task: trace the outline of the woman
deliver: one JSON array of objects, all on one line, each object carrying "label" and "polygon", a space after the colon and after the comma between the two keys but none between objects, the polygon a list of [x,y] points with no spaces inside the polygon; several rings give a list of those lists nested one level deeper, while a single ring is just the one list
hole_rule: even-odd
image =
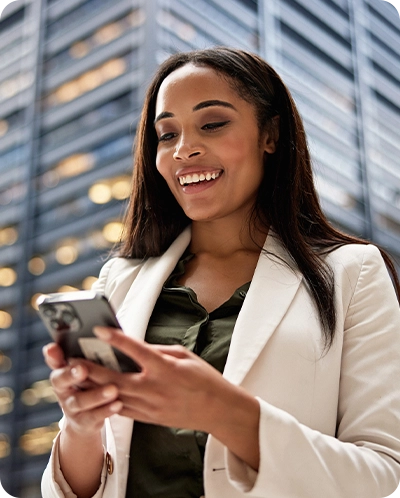
[{"label": "woman", "polygon": [[143,368],[140,374],[120,374],[83,360],[67,364],[54,343],[45,349],[46,362],[52,369],[52,383],[65,415],[43,481],[43,497],[182,497],[232,498],[244,496],[280,498],[379,498],[395,491],[400,475],[400,312],[385,260],[399,293],[399,283],[389,258],[375,247],[331,228],[321,211],[314,186],[304,130],[293,100],[277,74],[258,56],[228,47],[173,55],[159,69],[148,90],[137,134],[132,193],[119,257],[107,262],[95,287],[110,299],[124,331],[96,328],[97,336],[129,355]]}]

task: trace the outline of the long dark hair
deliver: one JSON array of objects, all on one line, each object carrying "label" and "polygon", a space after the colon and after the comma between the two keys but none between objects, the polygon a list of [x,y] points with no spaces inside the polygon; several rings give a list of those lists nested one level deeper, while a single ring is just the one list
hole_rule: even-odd
[{"label": "long dark hair", "polygon": [[[275,116],[279,116],[279,138],[276,152],[268,157],[268,162],[252,217],[266,226],[272,226],[305,279],[318,309],[327,349],[331,346],[334,337],[336,321],[333,272],[324,260],[323,255],[342,245],[351,243],[368,244],[366,240],[344,234],[329,223],[322,211],[314,184],[310,156],[303,124],[292,97],[277,73],[259,56],[245,51],[224,47],[175,54],[168,58],[159,68],[148,89],[136,135],[132,192],[125,219],[125,230],[119,251],[120,256],[128,258],[143,258],[161,255],[190,221],[184,213],[156,168],[157,137],[154,126],[156,100],[161,83],[173,71],[187,64],[210,67],[223,76],[233,86],[240,96],[254,106],[260,131],[273,126]],[[393,263],[384,250],[380,251],[392,276],[398,297],[400,296],[400,285]]]}]

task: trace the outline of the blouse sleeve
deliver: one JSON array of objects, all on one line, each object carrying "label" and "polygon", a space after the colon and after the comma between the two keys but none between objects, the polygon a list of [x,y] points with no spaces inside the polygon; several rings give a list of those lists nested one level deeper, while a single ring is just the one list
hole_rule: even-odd
[{"label": "blouse sleeve", "polygon": [[249,468],[235,456],[226,450],[229,481],[246,496],[260,497],[264,496],[285,497],[306,496],[310,498],[380,498],[390,495],[398,486],[400,475],[400,312],[393,287],[379,250],[373,246],[365,246],[364,255],[352,297],[344,319],[343,341],[336,437],[327,435],[298,422],[295,417],[259,398],[261,412],[259,429],[260,465],[258,473]]}]

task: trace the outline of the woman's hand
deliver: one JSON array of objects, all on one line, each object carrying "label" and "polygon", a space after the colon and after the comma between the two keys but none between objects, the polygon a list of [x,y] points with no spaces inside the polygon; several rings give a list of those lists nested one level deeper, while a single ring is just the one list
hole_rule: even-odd
[{"label": "woman's hand", "polygon": [[170,346],[152,345],[127,337],[118,329],[102,328],[94,328],[97,336],[129,356],[141,366],[142,371],[138,373],[123,373],[113,372],[88,362],[82,364],[87,372],[87,378],[99,385],[105,385],[111,382],[118,388],[119,398],[124,404],[120,414],[143,422],[187,429],[201,430],[212,434],[240,458],[257,470],[259,462],[258,429],[259,417],[259,404],[257,400],[240,387],[232,385],[215,369],[195,354],[180,346]]},{"label": "woman's hand", "polygon": [[79,361],[80,366],[87,372],[87,378],[97,385],[114,384],[119,390],[119,399],[124,403],[120,414],[143,422],[210,431],[213,421],[212,408],[211,404],[221,396],[223,389],[231,385],[224,380],[220,373],[197,356],[181,346],[172,346],[150,345],[144,342],[128,338],[122,332],[115,329],[102,329],[111,332],[109,343],[116,347],[135,360],[141,366],[142,371],[138,373],[118,373],[86,361]]},{"label": "woman's hand", "polygon": [[52,343],[44,347],[43,352],[46,363],[52,370],[50,378],[53,389],[66,418],[66,424],[68,429],[79,434],[85,434],[96,433],[100,431],[106,418],[122,409],[122,402],[117,400],[118,396],[118,388],[109,382],[105,382],[100,386],[88,381],[88,370],[83,363],[72,359],[68,364],[59,345]]},{"label": "woman's hand", "polygon": [[81,498],[92,497],[100,485],[104,458],[101,431],[105,418],[120,411],[123,405],[118,399],[118,388],[109,382],[105,382],[101,385],[97,385],[88,379],[88,370],[83,363],[72,360],[68,364],[60,347],[53,343],[46,346],[43,350],[44,357],[47,364],[52,370],[50,377],[53,389],[65,416],[65,424],[60,434],[58,455],[62,474],[76,495]]}]

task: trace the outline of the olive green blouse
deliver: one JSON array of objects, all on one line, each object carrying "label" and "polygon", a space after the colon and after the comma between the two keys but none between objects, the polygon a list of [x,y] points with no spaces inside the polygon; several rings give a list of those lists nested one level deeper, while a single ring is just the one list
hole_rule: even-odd
[{"label": "olive green blouse", "polygon": [[[129,470],[126,498],[198,498],[204,494],[203,483],[203,461],[207,434],[203,432],[148,424],[135,421],[131,444]],[[187,253],[180,261],[171,275],[164,285],[150,320],[145,339],[148,343],[169,345],[178,344],[183,345],[198,355],[222,373],[228,354],[233,328],[250,284],[245,284],[236,290],[230,299],[209,314],[198,302],[195,292],[189,288],[178,284],[177,280],[185,272],[185,263],[194,256]]]}]

